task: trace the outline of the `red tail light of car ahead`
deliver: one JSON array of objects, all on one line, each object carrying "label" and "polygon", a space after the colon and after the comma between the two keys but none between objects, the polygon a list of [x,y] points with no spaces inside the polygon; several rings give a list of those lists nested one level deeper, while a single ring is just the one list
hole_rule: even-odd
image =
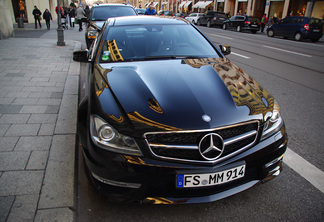
[{"label": "red tail light of car ahead", "polygon": [[247,25],[252,24],[250,23],[252,22],[248,21],[243,22]]},{"label": "red tail light of car ahead", "polygon": [[309,30],[309,24],[305,24],[304,27],[308,32]]},{"label": "red tail light of car ahead", "polygon": [[258,25],[261,25],[261,23],[258,23]]}]

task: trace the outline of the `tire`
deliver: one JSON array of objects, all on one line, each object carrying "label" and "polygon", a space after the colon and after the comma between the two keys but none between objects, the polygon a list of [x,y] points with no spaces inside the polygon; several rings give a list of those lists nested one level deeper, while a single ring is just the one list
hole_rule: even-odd
[{"label": "tire", "polygon": [[268,29],[267,33],[268,37],[274,37],[274,33],[273,29]]},{"label": "tire", "polygon": [[223,24],[223,30],[226,30],[227,28],[226,24]]},{"label": "tire", "polygon": [[311,41],[314,42],[318,42],[319,40],[319,38],[311,38]]},{"label": "tire", "polygon": [[209,21],[207,21],[207,27],[210,28],[211,26],[211,22]]},{"label": "tire", "polygon": [[200,26],[201,26],[201,22],[198,18],[197,25]]},{"label": "tire", "polygon": [[236,29],[237,32],[241,32],[241,26],[237,26]]},{"label": "tire", "polygon": [[294,40],[297,41],[302,41],[303,37],[302,39],[302,36],[300,32],[297,32],[294,36]]}]

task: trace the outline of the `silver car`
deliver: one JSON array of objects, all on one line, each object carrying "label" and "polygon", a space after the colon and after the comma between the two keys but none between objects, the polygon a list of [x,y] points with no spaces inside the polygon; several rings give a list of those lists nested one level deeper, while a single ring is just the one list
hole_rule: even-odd
[{"label": "silver car", "polygon": [[197,24],[198,18],[204,14],[202,13],[191,13],[189,16],[185,17],[186,20],[194,24]]}]

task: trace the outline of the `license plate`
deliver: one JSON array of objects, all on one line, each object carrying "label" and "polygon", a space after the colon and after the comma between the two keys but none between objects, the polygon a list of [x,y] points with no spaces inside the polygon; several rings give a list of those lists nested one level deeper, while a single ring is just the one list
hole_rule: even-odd
[{"label": "license plate", "polygon": [[257,27],[257,25],[250,25],[253,27]]},{"label": "license plate", "polygon": [[201,187],[206,186],[211,186],[225,183],[244,177],[245,173],[245,164],[240,166],[226,170],[218,172],[213,173],[197,174],[178,174],[177,177],[177,182],[176,186],[179,188]]},{"label": "license plate", "polygon": [[319,32],[321,30],[315,29],[314,28],[313,32]]}]

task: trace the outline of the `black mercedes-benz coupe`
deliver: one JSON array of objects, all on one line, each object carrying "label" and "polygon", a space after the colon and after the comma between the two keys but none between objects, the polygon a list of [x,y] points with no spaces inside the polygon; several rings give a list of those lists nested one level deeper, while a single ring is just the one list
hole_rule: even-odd
[{"label": "black mercedes-benz coupe", "polygon": [[282,169],[282,161],[287,145],[287,136],[278,103],[268,92],[251,77],[223,56],[230,53],[230,47],[220,45],[218,49],[202,32],[189,22],[180,18],[149,16],[116,17],[107,20],[90,50],[74,51],[74,61],[89,62],[88,84],[86,96],[80,104],[78,114],[78,128],[84,156],[86,172],[96,189],[113,201],[160,204],[196,203],[214,201],[240,192],[278,176]]}]

